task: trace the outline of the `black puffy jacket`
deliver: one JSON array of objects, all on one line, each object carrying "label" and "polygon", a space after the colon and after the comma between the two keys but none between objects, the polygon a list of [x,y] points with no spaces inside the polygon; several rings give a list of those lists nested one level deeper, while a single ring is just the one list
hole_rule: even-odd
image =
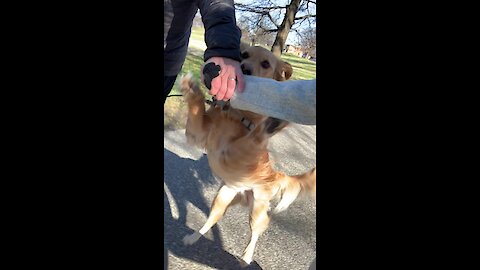
[{"label": "black puffy jacket", "polygon": [[164,0],[164,76],[173,76],[178,75],[184,63],[188,48],[188,43],[191,33],[191,27],[196,13],[199,8],[205,28],[205,40],[207,47],[204,54],[204,61],[215,56],[225,57],[240,61],[240,44],[241,32],[236,24],[234,2],[233,0]]}]

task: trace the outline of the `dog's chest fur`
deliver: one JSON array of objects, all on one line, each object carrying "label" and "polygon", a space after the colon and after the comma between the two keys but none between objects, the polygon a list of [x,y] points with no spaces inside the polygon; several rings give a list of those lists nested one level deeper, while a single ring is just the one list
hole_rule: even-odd
[{"label": "dog's chest fur", "polygon": [[248,168],[244,164],[245,159],[253,158],[246,153],[245,148],[251,147],[249,140],[245,140],[250,131],[242,124],[240,120],[242,116],[234,111],[221,111],[220,108],[211,108],[207,113],[210,117],[212,122],[211,127],[208,133],[206,146],[208,161],[213,173],[228,185],[237,187],[241,190],[251,188],[246,184],[248,181]]}]

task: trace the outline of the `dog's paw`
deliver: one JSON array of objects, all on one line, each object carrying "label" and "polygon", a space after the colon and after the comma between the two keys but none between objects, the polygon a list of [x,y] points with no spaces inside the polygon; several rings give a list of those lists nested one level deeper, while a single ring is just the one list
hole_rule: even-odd
[{"label": "dog's paw", "polygon": [[188,74],[182,77],[180,81],[180,91],[184,97],[186,101],[192,100],[196,98],[203,98],[203,95],[195,81],[194,82],[192,73],[188,73]]},{"label": "dog's paw", "polygon": [[253,260],[253,254],[251,254],[251,252],[246,251],[240,259],[240,265],[243,267],[241,268],[249,266]]},{"label": "dog's paw", "polygon": [[194,232],[193,234],[188,235],[183,238],[183,243],[188,246],[193,244],[199,240],[199,239],[202,235],[198,232]]},{"label": "dog's paw", "polygon": [[246,260],[240,259],[239,261],[241,268],[245,268],[249,266],[250,266],[251,261],[249,262],[244,261]]},{"label": "dog's paw", "polygon": [[281,130],[289,124],[287,121],[279,119],[272,117],[268,117],[264,123],[265,127],[265,130],[268,135],[272,135],[272,136]]}]

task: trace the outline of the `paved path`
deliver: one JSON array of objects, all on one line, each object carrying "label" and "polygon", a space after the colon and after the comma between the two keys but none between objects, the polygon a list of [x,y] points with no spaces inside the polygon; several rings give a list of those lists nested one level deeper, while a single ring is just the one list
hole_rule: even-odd
[{"label": "paved path", "polygon": [[[164,189],[165,245],[168,251],[169,270],[220,269],[239,269],[236,257],[240,257],[249,240],[248,210],[239,205],[230,208],[221,221],[196,243],[191,246],[184,246],[181,241],[184,236],[200,228],[206,220],[213,199],[221,183],[211,175],[206,156],[201,150],[188,145],[183,130],[165,132],[164,139]],[[316,206],[311,200],[296,200],[286,211],[273,215],[269,228],[260,238],[257,244],[252,265],[244,269],[287,270],[307,269],[316,256]],[[303,126],[293,124],[273,137],[269,146],[272,158],[275,162],[275,168],[289,174],[302,173],[316,166],[316,126]]]}]

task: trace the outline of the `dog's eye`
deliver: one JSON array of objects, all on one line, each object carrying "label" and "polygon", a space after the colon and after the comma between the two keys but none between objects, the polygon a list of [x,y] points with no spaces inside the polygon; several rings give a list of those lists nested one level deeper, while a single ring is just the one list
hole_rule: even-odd
[{"label": "dog's eye", "polygon": [[241,58],[243,59],[247,59],[249,56],[250,55],[246,52],[245,52],[241,54]]},{"label": "dog's eye", "polygon": [[267,68],[271,67],[270,66],[269,62],[265,60],[266,61],[261,62],[261,66],[266,69]]}]

